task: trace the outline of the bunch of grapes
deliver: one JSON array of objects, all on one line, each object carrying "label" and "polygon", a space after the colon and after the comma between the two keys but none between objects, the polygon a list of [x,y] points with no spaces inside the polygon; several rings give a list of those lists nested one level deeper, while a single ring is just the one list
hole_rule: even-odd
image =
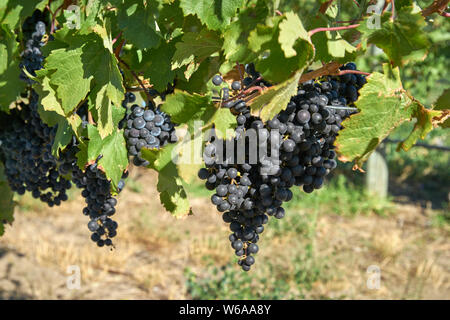
[{"label": "bunch of grapes", "polygon": [[[259,251],[257,243],[270,215],[280,220],[285,214],[282,204],[292,199],[293,195],[291,187],[300,185],[307,194],[323,186],[324,178],[337,166],[333,144],[340,129],[342,120],[354,111],[347,107],[346,97],[342,95],[334,83],[341,83],[340,78],[329,80],[325,78],[318,81],[310,81],[300,85],[296,96],[292,97],[286,108],[265,124],[259,117],[252,116],[245,101],[238,99],[228,101],[224,104],[236,117],[237,124],[235,138],[227,140],[218,139],[213,135],[204,150],[203,157],[206,167],[199,170],[199,178],[206,180],[205,185],[208,190],[216,190],[211,199],[212,203],[217,206],[218,211],[223,212],[223,220],[230,225],[231,234],[229,238],[232,247],[239,258],[238,263],[244,271],[248,271],[255,262],[253,255]],[[217,74],[212,82],[216,85],[223,80]],[[251,142],[250,136],[256,137],[252,142],[258,146],[253,148],[246,142]],[[246,66],[246,72],[253,71],[251,66]],[[252,79],[260,75],[254,74]],[[261,83],[266,86],[271,84]]]},{"label": "bunch of grapes", "polygon": [[71,187],[71,183],[58,173],[57,162],[51,153],[54,137],[56,132],[56,128],[50,128],[42,122],[37,111],[38,101],[38,95],[32,90],[28,105],[22,101],[16,109],[11,110],[9,115],[2,113],[0,117],[2,123],[0,129],[0,149],[5,167],[5,173],[12,190],[22,195],[27,191],[31,192],[32,196],[46,203],[51,207],[59,204],[63,201],[67,200],[66,190]]},{"label": "bunch of grapes", "polygon": [[[87,205],[83,210],[83,214],[89,217],[88,229],[92,232],[91,238],[99,247],[113,245],[112,238],[117,235],[118,223],[110,218],[116,211],[115,207],[117,203],[117,199],[111,194],[111,183],[107,178],[105,174],[98,166],[99,157],[96,162],[90,165],[83,172],[75,163],[76,160],[75,155],[77,148],[72,148],[67,151],[65,158],[67,163],[72,163],[72,180],[78,188],[82,189],[82,195],[85,199]],[[121,180],[118,187],[119,192],[123,189],[125,181]],[[128,173],[124,173],[122,177],[124,179],[127,177]]]},{"label": "bunch of grapes", "polygon": [[[45,16],[40,10],[36,10],[31,17],[26,19],[22,27],[22,33],[24,36],[25,48],[21,55],[22,60],[19,66],[21,69],[25,68],[30,75],[36,76],[35,71],[41,69],[43,64],[44,58],[40,48],[46,44],[42,41],[46,31]],[[26,74],[22,71],[20,78],[30,84],[32,83],[32,80],[28,78]]]},{"label": "bunch of grapes", "polygon": [[152,102],[148,102],[146,106],[141,107],[137,104],[133,104],[136,99],[135,95],[130,92],[126,94],[125,99],[122,105],[127,108],[131,102],[132,105],[124,120],[124,135],[127,142],[127,148],[129,156],[132,156],[134,165],[139,166],[148,166],[149,162],[141,157],[141,151],[143,148],[156,149],[162,148],[169,143],[175,143],[177,139],[174,125],[168,115],[156,108]]},{"label": "bunch of grapes", "polygon": [[[67,200],[66,190],[71,187],[70,181],[61,176],[58,170],[57,162],[51,153],[57,127],[51,128],[42,121],[38,112],[38,104],[39,98],[35,91],[31,89],[28,94],[23,95],[28,98],[28,103],[22,102],[18,103],[16,109],[11,110],[9,115],[4,114],[0,116],[3,123],[0,129],[0,149],[5,165],[5,173],[12,190],[22,195],[27,191],[31,192],[32,196],[46,203],[50,206],[58,205],[63,201]],[[30,18],[26,19],[22,27],[26,49],[21,54],[22,59],[20,67],[25,68],[30,74],[35,75],[35,71],[42,68],[43,57],[40,48],[45,44],[41,41],[46,32],[45,18],[43,13],[36,10]],[[22,71],[21,78],[31,84],[29,79]]]},{"label": "bunch of grapes", "polygon": [[[359,95],[359,91],[362,87],[367,81],[365,75],[348,73],[340,76],[330,76],[326,78],[332,86],[333,91],[335,91],[339,96],[344,97],[349,105],[351,105],[358,99]],[[356,71],[357,67],[355,63],[350,62],[340,68],[341,71],[348,70]],[[329,100],[332,101],[332,99]]]}]

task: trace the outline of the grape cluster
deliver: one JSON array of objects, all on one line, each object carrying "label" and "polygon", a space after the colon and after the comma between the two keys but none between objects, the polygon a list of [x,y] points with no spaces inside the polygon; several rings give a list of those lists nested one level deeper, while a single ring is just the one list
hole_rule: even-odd
[{"label": "grape cluster", "polygon": [[133,104],[136,98],[134,94],[129,92],[126,95],[122,105],[127,108],[128,104],[131,104],[130,112],[128,112],[122,125],[125,127],[124,134],[127,144],[128,155],[133,157],[133,164],[137,166],[148,166],[149,162],[141,157],[141,148],[158,149],[170,143],[175,143],[177,139],[174,125],[171,121],[170,116],[156,108],[152,102],[148,102],[147,106],[141,107],[137,104]]},{"label": "grape cluster", "polygon": [[[365,75],[348,73],[340,76],[333,76],[327,77],[327,81],[332,85],[332,89],[335,93],[331,92],[335,100],[336,93],[339,97],[340,96],[345,98],[348,105],[352,105],[359,97],[359,91],[367,81]],[[356,63],[350,62],[340,68],[342,71],[346,70],[350,70],[354,71],[358,69],[357,68]],[[330,102],[334,99],[329,99]],[[331,98],[330,96],[327,97]]]},{"label": "grape cluster", "polygon": [[59,204],[63,201],[67,200],[66,190],[71,187],[71,183],[61,175],[58,170],[57,162],[51,153],[52,146],[54,138],[56,132],[56,128],[50,128],[42,122],[37,111],[38,101],[38,95],[32,90],[28,104],[21,102],[16,109],[11,110],[9,115],[1,113],[0,142],[0,150],[5,166],[5,173],[11,189],[21,195],[27,191],[31,192],[32,196],[46,203],[51,207]]},{"label": "grape cluster", "polygon": [[[109,217],[115,214],[117,201],[111,194],[111,183],[107,178],[104,172],[99,169],[98,164],[99,157],[95,163],[89,165],[84,172],[76,165],[75,161],[76,147],[68,150],[65,156],[66,163],[72,163],[72,180],[78,188],[82,189],[82,195],[85,199],[87,205],[83,210],[83,214],[89,217],[88,229],[92,232],[91,238],[99,247],[113,245],[112,238],[116,236],[118,224]],[[124,180],[120,180],[118,188],[119,193],[124,188]],[[122,177],[124,179],[127,177],[128,173],[124,173]]]},{"label": "grape cluster", "polygon": [[[35,91],[31,89],[28,93],[24,93],[23,97],[28,99],[27,104],[23,101],[18,103],[16,108],[10,111],[9,115],[2,113],[0,117],[2,124],[0,130],[0,152],[5,164],[5,173],[12,190],[22,195],[27,191],[31,192],[32,196],[46,203],[50,206],[58,205],[63,201],[67,200],[66,190],[71,187],[71,183],[59,173],[57,162],[51,152],[57,128],[51,128],[42,121],[38,112],[38,102],[39,98]],[[43,57],[40,50],[43,45],[42,38],[46,32],[45,17],[41,11],[36,10],[31,17],[25,20],[22,29],[26,48],[22,53],[20,67],[25,68],[30,74],[35,75],[35,71],[42,68]],[[31,83],[23,71],[20,78]]]},{"label": "grape cluster", "polygon": [[[21,69],[25,68],[30,75],[36,76],[35,71],[41,69],[43,64],[44,58],[41,51],[41,47],[45,44],[42,40],[46,32],[46,27],[44,14],[40,11],[36,10],[31,17],[26,19],[22,27],[22,32],[24,36],[25,48],[21,55],[21,62],[19,66]],[[23,80],[30,84],[32,83],[32,80],[28,78],[26,74],[22,71],[20,77]]]},{"label": "grape cluster", "polygon": [[[338,77],[333,79],[324,78],[317,81],[310,81],[300,85],[296,96],[292,97],[286,108],[273,118],[265,123],[259,118],[252,115],[245,101],[237,99],[224,103],[236,117],[237,124],[235,138],[227,140],[218,139],[213,135],[204,150],[203,157],[206,167],[199,170],[199,178],[206,180],[205,185],[208,190],[215,190],[215,194],[211,197],[211,201],[223,215],[223,220],[230,225],[231,234],[229,238],[232,247],[239,258],[238,263],[244,271],[248,271],[255,262],[254,255],[259,249],[257,243],[270,215],[280,220],[285,214],[282,203],[292,200],[293,194],[289,188],[300,185],[307,194],[322,187],[326,176],[337,166],[333,144],[340,129],[342,120],[350,115],[353,111],[347,107],[346,89],[339,90],[342,83],[350,84]],[[250,130],[255,132],[257,148],[251,148],[248,143]],[[239,157],[238,148],[245,148]],[[246,72],[252,71],[251,66],[246,66]],[[219,79],[216,77],[212,79],[217,83]],[[251,159],[256,155],[257,162]]]},{"label": "grape cluster", "polygon": [[[29,102],[18,102],[16,108],[12,109],[9,114],[0,113],[0,159],[5,165],[5,174],[11,189],[21,195],[27,191],[31,192],[32,196],[46,203],[51,207],[69,199],[66,192],[71,186],[70,177],[77,187],[83,189],[82,194],[86,201],[87,205],[82,212],[90,217],[88,228],[93,232],[91,239],[96,242],[98,246],[111,246],[113,237],[117,234],[117,223],[110,218],[114,214],[117,201],[111,194],[111,183],[103,172],[98,167],[98,160],[83,171],[78,167],[76,155],[79,151],[77,138],[73,136],[72,141],[60,154],[57,160],[52,154],[52,147],[54,143],[57,127],[50,127],[43,122],[38,112],[39,98],[34,89],[23,95]],[[45,25],[40,19],[43,15],[38,10],[24,22],[23,30],[25,39],[30,36],[26,43],[27,48],[22,54],[21,67],[25,67],[29,73],[35,75],[34,71],[41,68],[43,59],[39,49],[43,44],[41,40],[45,32]],[[81,118],[86,127],[88,110],[86,103],[77,110]],[[124,188],[124,180],[127,176],[127,171],[117,186],[118,193]],[[23,74],[20,78],[28,79]]]}]

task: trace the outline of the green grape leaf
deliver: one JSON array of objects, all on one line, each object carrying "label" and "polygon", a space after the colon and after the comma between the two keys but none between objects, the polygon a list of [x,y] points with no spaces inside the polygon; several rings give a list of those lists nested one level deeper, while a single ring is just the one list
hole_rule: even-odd
[{"label": "green grape leaf", "polygon": [[176,72],[171,69],[171,64],[172,58],[175,52],[175,46],[173,41],[169,42],[162,42],[160,46],[157,48],[146,51],[143,55],[143,61],[145,61],[144,70],[144,76],[149,79],[150,83],[152,83],[154,88],[159,91],[164,91],[167,87],[169,83],[173,82]]},{"label": "green grape leaf", "polygon": [[226,136],[226,131],[229,129],[234,129],[236,125],[235,117],[232,115],[229,109],[225,109],[219,108],[212,103],[210,96],[205,96],[197,94],[191,94],[182,91],[176,90],[174,94],[168,96],[160,109],[171,116],[171,120],[175,123],[182,123],[187,125],[189,129],[195,128],[204,131],[211,128],[214,125],[216,129],[216,134],[218,138],[222,138]]},{"label": "green grape leaf", "polygon": [[[218,57],[209,57],[203,61],[200,65],[196,65],[192,64],[189,66],[194,66],[195,70],[192,70],[189,75],[189,80],[184,80],[181,75],[177,80],[177,84],[176,85],[180,90],[184,90],[191,93],[204,93],[209,92],[208,87],[208,83],[212,76],[218,73],[221,62]],[[186,76],[186,71],[183,75]]]},{"label": "green grape leaf", "polygon": [[202,29],[200,33],[192,32],[185,33],[182,37],[181,41],[176,44],[176,50],[173,59],[172,69],[176,69],[193,63],[200,64],[204,60],[220,50],[222,46],[222,42],[218,33]]},{"label": "green grape leaf", "polygon": [[441,112],[427,109],[422,105],[419,102],[415,101],[415,109],[412,115],[413,118],[416,118],[416,122],[414,125],[413,129],[406,139],[398,144],[397,151],[401,149],[407,151],[416,143],[418,139],[424,139],[429,132],[434,128],[433,122],[433,118],[441,116]]},{"label": "green grape leaf", "polygon": [[[184,15],[182,10],[179,5],[179,0],[175,0],[173,1],[164,1],[160,2],[159,13],[157,18],[157,22],[163,34],[167,34],[171,32],[171,31],[178,32],[183,26],[184,19]],[[176,35],[172,34],[171,37],[176,37]],[[186,31],[188,29],[183,29]]]},{"label": "green grape leaf", "polygon": [[48,2],[47,0],[0,0],[0,24],[5,24],[11,29],[15,29],[29,16],[31,16],[34,10],[37,9],[43,10]]},{"label": "green grape leaf", "polygon": [[[314,48],[308,37],[305,38],[303,32],[299,32],[297,37],[293,46],[291,41],[280,44],[280,23],[287,20],[283,17],[272,17],[266,25],[259,24],[254,30],[250,32],[248,39],[248,46],[254,52],[256,57],[255,62],[255,67],[266,80],[276,83],[280,83],[290,78],[294,73],[298,71],[302,72],[307,67],[314,57]],[[297,55],[287,58],[281,45],[286,48],[289,47],[295,51]],[[290,18],[297,24],[302,23],[293,18]],[[293,22],[289,22],[284,26],[290,26]],[[286,36],[282,36],[281,40],[285,41]]]},{"label": "green grape leaf", "polygon": [[353,115],[341,123],[344,127],[340,132],[336,140],[336,147],[340,155],[339,159],[345,162],[351,161],[355,161],[355,168],[361,169],[362,165],[381,142],[397,127],[405,121],[409,121],[415,118],[417,119],[416,125],[412,134],[405,142],[403,147],[407,149],[420,137],[421,138],[430,130],[431,120],[435,113],[435,111],[424,108],[419,102],[414,99],[403,89],[398,68],[392,69],[389,64],[383,64],[384,74],[376,72],[367,77],[368,81],[360,91],[360,96],[355,105],[359,109],[359,113]]},{"label": "green grape leaf", "polygon": [[36,78],[40,82],[40,86],[35,86],[35,91],[38,93],[41,105],[43,110],[49,113],[42,113],[43,121],[50,126],[53,126],[60,121],[59,120],[58,115],[65,116],[65,113],[63,109],[60,100],[56,97],[57,94],[53,87],[50,84],[50,78],[46,77],[40,79]]},{"label": "green grape leaf", "polygon": [[251,31],[256,28],[256,26],[268,16],[268,8],[263,4],[258,4],[254,7],[240,10],[237,20],[228,26],[223,35],[224,40],[223,45],[223,50],[227,61],[221,69],[221,73],[225,73],[234,67],[236,62],[243,63],[252,61],[254,56],[256,59],[256,54],[251,51],[248,47],[248,38]]},{"label": "green grape leaf", "polygon": [[187,215],[192,214],[192,210],[180,176],[177,168],[173,161],[173,157],[175,145],[174,144],[170,144],[160,150],[142,149],[142,157],[150,162],[150,167],[158,172],[158,180],[157,189],[160,194],[160,200],[166,210],[170,212],[174,217],[179,218],[185,217]]},{"label": "green grape leaf", "polygon": [[2,209],[0,212],[0,236],[4,235],[4,225],[9,223],[10,224],[14,221],[14,216],[13,218],[15,204],[13,198],[14,193],[10,188],[8,182],[4,173],[4,166],[2,162],[0,162],[0,208]]},{"label": "green grape leaf", "polygon": [[297,94],[298,83],[302,73],[298,71],[294,76],[282,83],[278,85],[269,88],[263,94],[259,96],[252,102],[251,107],[252,113],[256,115],[260,116],[263,121],[266,121],[271,119],[282,110],[286,109],[291,97]]},{"label": "green grape leaf", "polygon": [[171,116],[171,120],[175,123],[183,123],[191,126],[194,121],[204,121],[205,113],[209,119],[216,110],[209,96],[205,96],[197,94],[190,94],[179,90],[175,90],[174,94],[167,96],[165,101],[161,108],[161,110]]},{"label": "green grape leaf", "polygon": [[152,2],[147,3],[140,0],[124,0],[120,2],[117,10],[118,14],[117,18],[119,27],[123,32],[126,39],[135,46],[141,49],[158,47],[161,37],[157,29],[156,21],[153,14],[154,6]]},{"label": "green grape leaf", "polygon": [[296,50],[294,49],[294,45],[297,39],[302,39],[308,42],[310,42],[309,36],[298,16],[298,15],[292,12],[286,12],[286,19],[281,22],[279,26],[280,30],[278,40],[281,45],[281,47],[285,54],[285,57],[288,58],[296,56],[297,54]]},{"label": "green grape leaf", "polygon": [[236,117],[231,113],[229,109],[225,108],[219,108],[214,114],[210,121],[211,124],[214,124],[215,133],[218,138],[223,139],[233,137],[235,133],[234,130],[236,126]]},{"label": "green grape leaf", "polygon": [[[120,105],[124,97],[124,90],[121,76],[116,59],[112,52],[112,46],[103,27],[97,26],[94,33],[87,35],[69,34],[64,37],[65,42],[70,42],[70,46],[52,50],[47,58],[43,69],[37,72],[39,81],[48,93],[42,101],[46,110],[52,109],[51,103],[57,102],[66,115],[70,114],[85,98],[89,94],[99,115],[98,120],[99,132],[102,138],[113,132],[112,113],[112,104]],[[45,77],[50,78],[47,83]]]},{"label": "green grape leaf", "polygon": [[444,128],[449,128],[450,126],[450,121],[449,117],[450,111],[450,89],[446,89],[436,101],[433,106],[434,106],[433,110],[441,110],[443,114],[443,116],[439,121],[439,125]]},{"label": "green grape leaf", "polygon": [[19,67],[19,50],[18,43],[15,38],[15,35],[4,27],[2,25],[0,28],[0,111],[6,111],[9,109],[9,105],[19,97],[20,93],[24,91],[26,85],[24,81],[20,80],[19,76],[21,71]]},{"label": "green grape leaf", "polygon": [[61,121],[58,124],[57,130],[52,147],[52,154],[57,157],[58,157],[59,153],[59,151],[65,148],[72,140],[73,135],[74,133],[70,124],[64,117],[61,117]]},{"label": "green grape leaf", "polygon": [[[100,154],[104,156],[99,160],[98,165],[106,174],[107,178],[111,180],[114,190],[116,190],[117,185],[121,178],[124,171],[128,165],[128,157],[125,140],[122,130],[115,130],[109,135],[103,139],[101,137],[98,128],[90,124],[87,127],[87,136],[88,140],[82,140],[79,146],[80,150],[77,154],[77,164],[82,170],[89,163],[94,162]],[[117,109],[122,107],[113,107]]]},{"label": "green grape leaf", "polygon": [[43,69],[36,72],[37,76],[41,83],[45,84],[45,88],[48,93],[46,97],[42,102],[46,108],[53,108],[51,104],[57,101],[65,114],[70,113],[86,96],[89,93],[92,77],[85,77],[83,68],[84,66],[82,59],[83,47],[72,48],[64,48],[53,50],[47,58]]},{"label": "green grape leaf", "polygon": [[204,142],[204,136],[201,130],[187,130],[177,129],[177,135],[180,139],[175,146],[174,152],[176,152],[177,158],[177,163],[176,163],[178,170],[180,176],[187,185],[190,184],[198,179],[198,172],[200,168],[204,166],[202,155],[202,153]]},{"label": "green grape leaf", "polygon": [[[344,39],[338,31],[328,31],[324,32],[316,32],[311,38],[311,40],[314,45],[316,53],[315,56],[315,60],[325,63],[333,61],[346,62],[354,60],[356,56],[357,49]],[[309,30],[321,27],[331,27],[324,15],[319,15],[318,19],[313,19],[308,27]]]},{"label": "green grape leaf", "polygon": [[235,16],[237,9],[243,6],[244,0],[210,1],[212,0],[180,0],[180,6],[186,16],[190,14],[195,15],[211,30],[218,30],[223,28],[230,24],[231,18]]},{"label": "green grape leaf", "polygon": [[361,23],[357,30],[362,33],[361,38],[363,45],[373,44],[380,48],[384,51],[395,66],[400,66],[409,61],[423,59],[430,46],[428,38],[424,29],[426,25],[424,17],[419,13],[411,13],[412,8],[407,7],[402,10],[396,10],[396,19],[392,21],[390,12],[386,12],[380,17],[381,21],[380,29],[375,27],[367,19],[374,20],[373,16],[369,17]]}]

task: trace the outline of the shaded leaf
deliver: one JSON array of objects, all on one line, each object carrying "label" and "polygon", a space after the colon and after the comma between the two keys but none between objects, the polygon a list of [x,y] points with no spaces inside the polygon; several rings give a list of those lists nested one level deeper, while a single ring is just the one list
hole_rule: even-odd
[{"label": "shaded leaf", "polygon": [[[429,47],[429,43],[427,35],[423,28],[427,25],[424,18],[420,13],[412,13],[412,8],[407,7],[402,10],[396,10],[397,15],[394,21],[391,20],[391,12],[386,12],[380,17],[381,21],[381,28],[371,28],[371,23],[363,21],[358,29],[362,33],[361,40],[366,44],[373,44],[382,49],[388,56],[394,64],[394,66],[400,66],[410,60],[416,60],[424,57]],[[373,19],[372,16],[367,19]]]},{"label": "shaded leaf", "polygon": [[20,54],[18,44],[13,33],[12,33],[4,27],[0,27],[0,111],[6,111],[9,109],[9,105],[19,97],[20,93],[24,91],[26,85],[24,81],[20,80],[19,58]]},{"label": "shaded leaf", "polygon": [[119,28],[124,32],[124,37],[136,47],[141,49],[157,47],[159,45],[161,38],[159,33],[156,28],[156,21],[153,14],[154,4],[151,0],[148,4],[140,0],[121,0],[117,10],[118,14],[117,19]]},{"label": "shaded leaf", "polygon": [[244,0],[213,0],[215,1],[207,0],[180,0],[180,5],[185,15],[194,14],[211,30],[218,30],[223,28],[230,24],[231,17],[234,17],[238,8],[242,7]]},{"label": "shaded leaf", "polygon": [[199,64],[204,60],[220,50],[222,45],[221,39],[216,32],[206,30],[202,29],[200,33],[191,32],[185,33],[182,38],[181,41],[176,44],[176,50],[173,59],[172,70],[190,64],[194,61]]}]

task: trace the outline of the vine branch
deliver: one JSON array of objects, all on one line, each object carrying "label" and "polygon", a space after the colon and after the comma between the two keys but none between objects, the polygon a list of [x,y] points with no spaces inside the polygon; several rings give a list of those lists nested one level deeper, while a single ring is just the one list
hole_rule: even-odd
[{"label": "vine branch", "polygon": [[307,81],[327,75],[337,75],[339,72],[339,68],[342,64],[338,62],[333,62],[326,64],[320,68],[304,74],[300,77],[299,83],[303,83]]},{"label": "vine branch", "polygon": [[121,31],[112,41],[113,46],[117,40],[121,37],[123,32]]},{"label": "vine branch", "polygon": [[450,0],[434,0],[432,4],[423,10],[422,11],[422,16],[426,17],[436,12],[440,14],[444,13],[448,4],[450,1]]},{"label": "vine branch", "polygon": [[64,8],[65,2],[58,7],[55,11],[54,13],[50,10],[50,6],[49,6],[51,2],[48,2],[50,3],[46,6],[50,13],[51,13],[52,17],[50,30],[50,34],[53,34],[55,30],[56,17],[60,10]]},{"label": "vine branch", "polygon": [[308,34],[310,37],[316,33],[326,31],[333,31],[344,30],[356,28],[361,25],[359,24],[353,24],[353,25],[337,27],[322,27],[310,30],[308,33]]},{"label": "vine branch", "polygon": [[114,49],[114,54],[119,61],[120,59],[120,53],[126,41],[124,38],[119,45]]},{"label": "vine branch", "polygon": [[359,74],[368,76],[371,74],[366,72],[355,70],[342,70],[336,75],[352,74]]},{"label": "vine branch", "polygon": [[341,63],[337,62],[332,62],[327,64],[326,64],[320,68],[304,74],[301,77],[299,81],[300,84],[320,77],[329,75],[338,76],[346,74],[359,74],[368,76],[371,74],[366,72],[355,70],[339,70],[339,69],[342,65]]},{"label": "vine branch", "polygon": [[126,69],[128,69],[133,76],[142,88],[146,95],[148,100],[152,102],[153,102],[153,99],[142,81],[134,71],[132,70],[131,69],[128,64],[119,57],[118,58],[119,63],[123,65]]}]

